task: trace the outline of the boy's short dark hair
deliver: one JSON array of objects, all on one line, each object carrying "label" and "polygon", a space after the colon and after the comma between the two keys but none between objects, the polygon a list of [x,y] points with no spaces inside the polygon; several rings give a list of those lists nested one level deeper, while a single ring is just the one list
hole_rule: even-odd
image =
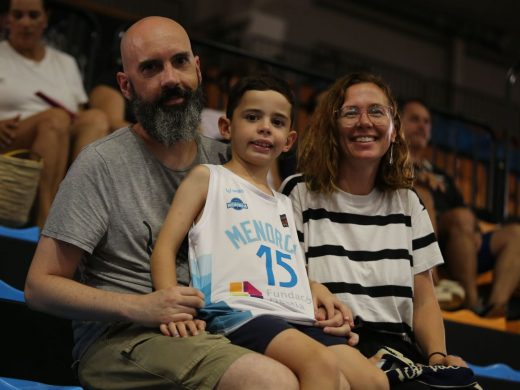
[{"label": "boy's short dark hair", "polygon": [[252,75],[241,78],[230,90],[226,111],[226,118],[231,119],[234,111],[239,104],[242,97],[248,91],[264,91],[273,90],[283,95],[287,99],[291,106],[291,112],[290,114],[291,126],[294,122],[294,115],[295,97],[293,91],[285,80],[271,74],[259,74],[257,75]]}]

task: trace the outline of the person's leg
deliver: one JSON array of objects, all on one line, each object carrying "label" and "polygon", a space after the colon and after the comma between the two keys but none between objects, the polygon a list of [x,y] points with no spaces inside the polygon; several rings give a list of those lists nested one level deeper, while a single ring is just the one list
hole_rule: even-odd
[{"label": "person's leg", "polygon": [[281,389],[296,390],[300,388],[298,381],[295,375],[289,368],[277,361],[266,356],[256,353],[248,353],[237,359],[225,372],[221,378],[216,389],[219,390],[265,389],[273,389],[277,388]]},{"label": "person's leg", "polygon": [[301,326],[295,325],[295,327],[314,340],[326,346],[336,354],[339,367],[352,389],[389,389],[389,383],[386,374],[376,366],[374,361],[369,360],[356,349],[346,344],[346,338],[341,336],[335,336],[327,334],[320,328],[309,326]]},{"label": "person's leg", "polygon": [[371,361],[365,357],[357,350],[347,345],[337,345],[328,347],[337,355],[338,360],[340,363],[340,368],[353,389],[389,389],[389,382],[384,372],[380,369]]},{"label": "person's leg", "polygon": [[471,210],[466,208],[457,208],[446,212],[441,215],[438,222],[439,233],[445,241],[445,258],[447,267],[450,275],[456,280],[460,282],[466,293],[466,306],[472,308],[477,306],[479,299],[476,281],[477,277],[477,254],[480,244],[478,239],[480,235],[476,230],[477,222],[475,216]]},{"label": "person's leg", "polygon": [[[228,336],[229,340],[234,344],[248,348],[256,352],[264,354],[278,361],[292,370],[296,375],[302,389],[324,388],[337,389],[351,389],[338,367],[338,363],[334,353],[326,348],[322,343],[317,341],[303,333],[299,328],[306,330],[314,327],[294,325],[281,318],[269,315],[262,315],[249,320]],[[336,337],[333,343],[343,342],[346,340]],[[320,329],[320,334],[324,334]],[[331,338],[335,336],[327,336]]]},{"label": "person's leg", "polygon": [[113,131],[130,124],[125,118],[125,105],[127,104],[120,90],[107,85],[98,85],[93,88],[89,96],[90,107],[102,110],[106,114],[110,127],[110,131]]},{"label": "person's leg", "polygon": [[41,174],[38,192],[36,223],[41,228],[44,224],[54,197],[58,189],[59,184],[64,176],[67,162],[70,140],[69,135],[70,117],[65,111],[53,108],[31,116],[19,122],[15,138],[9,149],[28,148],[43,159],[43,166]]},{"label": "person's leg", "polygon": [[502,226],[491,234],[490,251],[496,260],[493,272],[493,283],[491,292],[488,302],[492,309],[485,315],[489,317],[505,316],[508,302],[520,282],[520,224],[510,224]]},{"label": "person's leg", "polygon": [[78,376],[83,388],[110,390],[118,389],[125,390],[130,388],[146,390],[165,389],[172,390],[198,389],[202,390],[219,389],[253,389],[282,388],[292,390],[298,389],[297,380],[290,370],[274,360],[232,344],[222,336],[204,333],[186,338],[178,338],[163,336],[160,331],[136,325],[117,324],[97,340],[85,353],[79,361]]},{"label": "person's leg", "polygon": [[[333,351],[299,331],[295,329],[287,329],[277,335],[272,340],[267,347],[265,354],[290,368],[296,375],[300,384],[300,389],[340,389],[341,383],[341,372],[338,361]],[[348,381],[345,381],[344,388],[349,389]]]},{"label": "person's leg", "polygon": [[75,160],[82,148],[94,141],[108,134],[109,130],[109,124],[106,116],[100,109],[88,109],[88,110],[79,111],[72,124],[71,131],[73,142],[71,160]]}]

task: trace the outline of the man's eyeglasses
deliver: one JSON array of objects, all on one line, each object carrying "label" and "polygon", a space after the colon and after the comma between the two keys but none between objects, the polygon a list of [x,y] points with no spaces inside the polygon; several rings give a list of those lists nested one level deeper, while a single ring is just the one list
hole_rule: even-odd
[{"label": "man's eyeglasses", "polygon": [[362,114],[365,112],[372,124],[378,126],[387,125],[391,119],[392,107],[376,104],[372,104],[364,110],[356,106],[345,106],[335,111],[338,119],[342,125],[349,127],[356,125],[359,121]]}]

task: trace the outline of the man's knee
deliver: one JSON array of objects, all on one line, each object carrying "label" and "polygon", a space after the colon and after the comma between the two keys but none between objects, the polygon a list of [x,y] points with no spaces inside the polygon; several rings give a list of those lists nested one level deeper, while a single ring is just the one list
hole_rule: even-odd
[{"label": "man's knee", "polygon": [[221,378],[217,389],[239,389],[243,388],[254,389],[263,389],[278,388],[282,389],[295,390],[299,389],[298,380],[291,370],[282,364],[266,356],[255,353],[248,353],[235,360]]},{"label": "man's knee", "polygon": [[512,223],[501,226],[492,233],[491,240],[491,252],[495,255],[502,250],[505,246],[509,246],[516,247],[520,248],[520,224],[516,223]]},{"label": "man's knee", "polygon": [[104,135],[108,133],[109,125],[108,119],[105,113],[98,109],[88,109],[79,112],[76,117],[73,124],[74,127],[81,127],[83,128],[88,127],[89,131],[93,131],[98,132],[100,136]]},{"label": "man's knee", "polygon": [[442,213],[439,219],[439,229],[446,231],[462,231],[470,233],[474,232],[476,227],[477,221],[475,216],[471,209],[464,207],[458,207]]}]

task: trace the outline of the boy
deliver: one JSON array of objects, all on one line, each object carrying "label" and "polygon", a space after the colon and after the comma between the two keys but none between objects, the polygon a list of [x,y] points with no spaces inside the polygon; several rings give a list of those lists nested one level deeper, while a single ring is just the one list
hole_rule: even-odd
[{"label": "boy", "polygon": [[164,335],[195,335],[204,329],[206,320],[210,332],[223,333],[234,343],[267,355],[285,364],[297,375],[302,389],[350,387],[345,380],[354,388],[388,388],[388,383],[385,375],[354,349],[346,345],[346,338],[329,335],[314,326],[313,304],[304,261],[298,242],[291,205],[288,198],[272,190],[267,183],[267,174],[270,166],[281,153],[290,149],[297,136],[292,129],[294,98],[288,84],[270,75],[245,77],[235,85],[230,93],[226,117],[219,118],[219,127],[222,135],[231,142],[232,159],[224,166],[202,165],[194,168],[180,186],[156,243],[151,262],[152,278],[155,289],[163,289],[176,284],[175,257],[183,239],[189,230],[190,258],[193,286],[201,290],[205,296],[206,307],[199,312],[199,320],[184,319],[160,325]]}]

